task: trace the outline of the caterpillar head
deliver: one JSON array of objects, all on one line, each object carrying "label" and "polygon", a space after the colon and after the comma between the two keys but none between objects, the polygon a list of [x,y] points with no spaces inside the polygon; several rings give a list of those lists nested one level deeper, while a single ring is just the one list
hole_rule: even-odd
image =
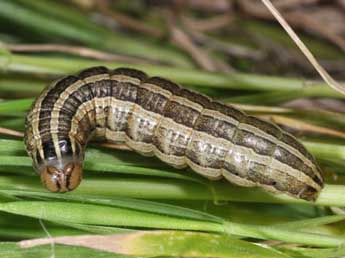
[{"label": "caterpillar head", "polygon": [[72,151],[71,142],[67,139],[61,139],[58,143],[60,155],[56,155],[57,149],[53,142],[45,142],[42,149],[43,154],[36,149],[31,150],[29,153],[33,160],[33,166],[40,176],[43,184],[46,188],[52,192],[66,192],[74,190],[80,183],[82,179],[83,169],[83,161],[84,159],[82,146],[77,142],[74,143],[74,151]]},{"label": "caterpillar head", "polygon": [[60,193],[71,191],[75,189],[80,183],[82,179],[82,167],[81,163],[72,161],[63,166],[57,166],[49,165],[42,168],[40,174],[42,182],[49,191],[54,192],[62,192]]}]

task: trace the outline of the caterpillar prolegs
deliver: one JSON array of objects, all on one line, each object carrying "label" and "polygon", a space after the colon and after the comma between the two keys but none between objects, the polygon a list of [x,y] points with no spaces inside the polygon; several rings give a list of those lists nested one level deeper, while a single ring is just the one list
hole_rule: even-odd
[{"label": "caterpillar prolegs", "polygon": [[154,155],[163,161],[177,168],[189,167],[196,172],[212,180],[224,178],[237,185],[250,187],[259,186],[271,191],[287,193],[295,197],[307,200],[314,200],[323,186],[323,179],[321,171],[311,154],[292,136],[275,125],[244,113],[230,106],[212,100],[208,97],[181,87],[177,84],[159,77],[148,77],[144,72],[127,68],[119,68],[111,71],[104,67],[94,67],[82,71],[77,75],[72,75],[62,78],[46,88],[36,100],[27,116],[26,123],[25,142],[28,153],[32,158],[34,168],[40,173],[42,182],[52,192],[64,192],[72,190],[78,186],[81,180],[85,148],[89,139],[96,135],[112,142],[124,143],[137,152],[149,156]]}]

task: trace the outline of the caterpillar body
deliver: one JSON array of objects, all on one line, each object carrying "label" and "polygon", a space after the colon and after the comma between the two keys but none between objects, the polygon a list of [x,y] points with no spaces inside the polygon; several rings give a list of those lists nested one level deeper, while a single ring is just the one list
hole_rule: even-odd
[{"label": "caterpillar body", "polygon": [[323,179],[321,171],[311,154],[292,136],[275,125],[244,113],[230,106],[212,100],[208,97],[184,88],[166,79],[158,77],[148,77],[144,72],[127,68],[119,68],[111,71],[104,67],[94,67],[82,71],[77,75],[64,77],[45,89],[34,103],[26,119],[25,143],[28,154],[32,157],[34,169],[40,174],[42,182],[51,192],[64,192],[72,190],[78,186],[82,178],[82,169],[85,149],[88,141],[94,136],[101,137],[108,141],[119,143],[124,143],[134,150],[146,156],[154,155],[163,161],[177,168],[189,167],[196,172],[212,180],[224,178],[237,185],[250,187],[259,186],[274,192],[282,192],[306,200],[315,200],[323,186]]}]

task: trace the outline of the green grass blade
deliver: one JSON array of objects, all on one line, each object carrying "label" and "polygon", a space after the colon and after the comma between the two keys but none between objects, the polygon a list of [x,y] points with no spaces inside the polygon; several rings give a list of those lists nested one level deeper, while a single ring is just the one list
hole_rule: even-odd
[{"label": "green grass blade", "polygon": [[[115,62],[104,62],[70,58],[68,63],[64,58],[52,57],[27,56],[16,54],[12,54],[10,58],[6,55],[0,54],[0,70],[16,72],[35,73],[42,73],[54,75],[61,75],[69,73],[73,73],[88,67],[100,65],[104,65],[110,68],[122,67],[124,66],[136,68],[144,71],[153,76],[161,76],[186,85],[198,85],[198,87],[233,89],[251,91],[249,90],[264,91],[278,90],[286,92],[302,90],[304,86],[304,81],[296,78],[288,78],[250,74],[238,73],[227,74],[206,72],[204,71],[173,67],[146,65],[133,65]],[[320,82],[319,87],[312,87],[311,91],[316,95],[321,96],[326,92],[328,97],[330,94],[334,97],[344,98],[344,96],[334,91],[324,84]]]},{"label": "green grass blade", "polygon": [[345,248],[344,246],[340,246],[336,248],[312,248],[292,247],[288,248],[282,247],[278,248],[286,253],[296,253],[302,255],[304,256],[302,257],[321,258],[339,258],[344,256],[345,254]]},{"label": "green grass blade", "polygon": [[[44,258],[51,257],[52,253],[52,249],[50,245],[36,247],[28,249],[24,249],[18,246],[17,243],[12,243],[0,242],[0,253],[1,257],[12,258]],[[94,250],[89,248],[65,246],[61,245],[56,245],[54,249],[54,253],[55,257],[83,258],[87,257],[98,258],[128,258],[128,256],[113,254],[115,253],[103,252],[98,250]]]},{"label": "green grass blade", "polygon": [[97,204],[114,207],[125,208],[133,210],[148,212],[153,213],[170,216],[199,220],[222,223],[224,221],[218,217],[211,215],[207,213],[194,210],[177,206],[161,203],[143,200],[132,199],[128,198],[110,197],[112,198],[106,197],[86,195],[75,196],[70,194],[58,195],[53,193],[43,192],[17,191],[12,191],[0,190],[0,192],[8,195],[9,196],[16,196],[21,197],[30,196],[30,198],[44,198],[54,200],[70,201],[84,203]]},{"label": "green grass blade", "polygon": [[27,111],[30,106],[32,105],[33,99],[29,98],[31,99],[23,99],[15,100],[1,101],[0,104],[0,113],[3,113],[13,111],[15,110],[17,112],[23,111]]},{"label": "green grass blade", "polygon": [[152,213],[138,211],[121,208],[96,205],[90,204],[68,203],[68,210],[65,202],[17,201],[19,202],[0,203],[0,210],[16,214],[56,221],[96,225],[113,226],[141,227],[191,230],[201,230],[213,232],[222,232],[222,225],[217,223],[212,222],[191,220],[165,216]]},{"label": "green grass blade", "polygon": [[[151,256],[198,257],[240,258],[249,257],[257,258],[264,257],[290,257],[270,248],[257,245],[236,239],[213,234],[197,233],[174,231],[156,231],[154,232],[137,232],[112,236],[92,236],[88,235],[64,238],[54,238],[55,243],[90,247],[95,249],[118,253],[129,255]],[[26,241],[19,243],[27,247],[26,242],[30,246],[37,244],[48,243],[47,239],[36,239],[29,243]]]},{"label": "green grass blade", "polygon": [[[191,233],[175,231],[161,231],[152,233],[151,232],[135,233],[131,234],[128,238],[129,239],[123,238],[124,253],[135,255],[146,255],[153,256],[156,254],[164,256],[168,255],[171,256],[196,257],[212,257],[243,258],[252,257],[250,258],[268,257],[272,258],[277,257],[283,258],[288,256],[267,247],[256,245],[227,236],[226,237],[213,234]],[[159,250],[157,250],[157,243],[160,243]]]},{"label": "green grass blade", "polygon": [[[91,175],[84,179],[80,187],[71,194],[78,195],[88,194],[92,193],[96,196],[117,196],[141,199],[170,200],[200,200],[223,201],[245,202],[264,203],[277,203],[294,204],[343,207],[345,203],[343,196],[345,196],[345,188],[341,185],[325,185],[318,199],[314,202],[308,202],[281,194],[272,194],[257,188],[245,188],[232,185],[226,182],[208,182],[208,186],[198,183],[182,180],[163,178],[134,178],[117,176],[112,178],[103,176],[101,177],[95,177]],[[38,177],[0,175],[0,188],[4,190],[12,190],[45,191],[44,187],[42,186]]]},{"label": "green grass blade", "polygon": [[324,235],[313,233],[305,233],[293,230],[286,230],[278,228],[280,227],[268,226],[245,225],[243,224],[226,222],[225,225],[225,233],[230,234],[261,239],[273,239],[293,243],[297,243],[307,245],[325,247],[333,247],[345,244],[345,240],[343,237]]},{"label": "green grass blade", "polygon": [[294,230],[301,230],[315,227],[328,224],[339,222],[343,220],[345,220],[345,215],[329,215],[331,216],[327,216],[309,219],[284,223],[280,224],[276,224],[273,226]]},{"label": "green grass blade", "polygon": [[334,247],[345,243],[345,239],[341,237],[298,232],[282,229],[278,227],[260,226],[242,224],[229,222],[221,223],[188,219],[184,219],[176,217],[159,215],[154,213],[97,205],[89,204],[71,203],[61,202],[27,201],[19,201],[0,204],[0,210],[11,213],[44,219],[50,221],[60,221],[70,223],[107,226],[126,227],[152,228],[214,232],[223,233],[245,237],[250,237],[262,239],[272,239],[315,246]]}]

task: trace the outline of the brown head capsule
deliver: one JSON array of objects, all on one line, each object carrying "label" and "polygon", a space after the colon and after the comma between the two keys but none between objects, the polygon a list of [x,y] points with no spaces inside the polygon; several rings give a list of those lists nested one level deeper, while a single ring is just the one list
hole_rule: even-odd
[{"label": "brown head capsule", "polygon": [[27,117],[25,139],[26,146],[35,166],[40,174],[44,185],[53,192],[64,192],[72,190],[78,186],[82,177],[82,166],[86,144],[92,135],[98,136],[108,141],[125,144],[135,151],[147,156],[155,155],[163,161],[177,168],[191,167],[195,172],[213,180],[224,178],[233,184],[249,187],[259,186],[269,191],[288,194],[297,198],[311,201],[316,199],[323,186],[322,172],[313,157],[297,139],[274,124],[249,116],[233,107],[220,103],[200,94],[184,88],[168,80],[158,77],[148,78],[146,74],[137,70],[126,68],[110,70],[104,67],[95,67],[84,70],[77,75],[64,77],[44,90],[35,102]]},{"label": "brown head capsule", "polygon": [[49,191],[54,192],[60,192],[62,193],[73,190],[80,184],[82,177],[82,168],[81,164],[77,163],[70,162],[65,166],[61,169],[51,166],[44,167],[40,174],[42,183]]}]

